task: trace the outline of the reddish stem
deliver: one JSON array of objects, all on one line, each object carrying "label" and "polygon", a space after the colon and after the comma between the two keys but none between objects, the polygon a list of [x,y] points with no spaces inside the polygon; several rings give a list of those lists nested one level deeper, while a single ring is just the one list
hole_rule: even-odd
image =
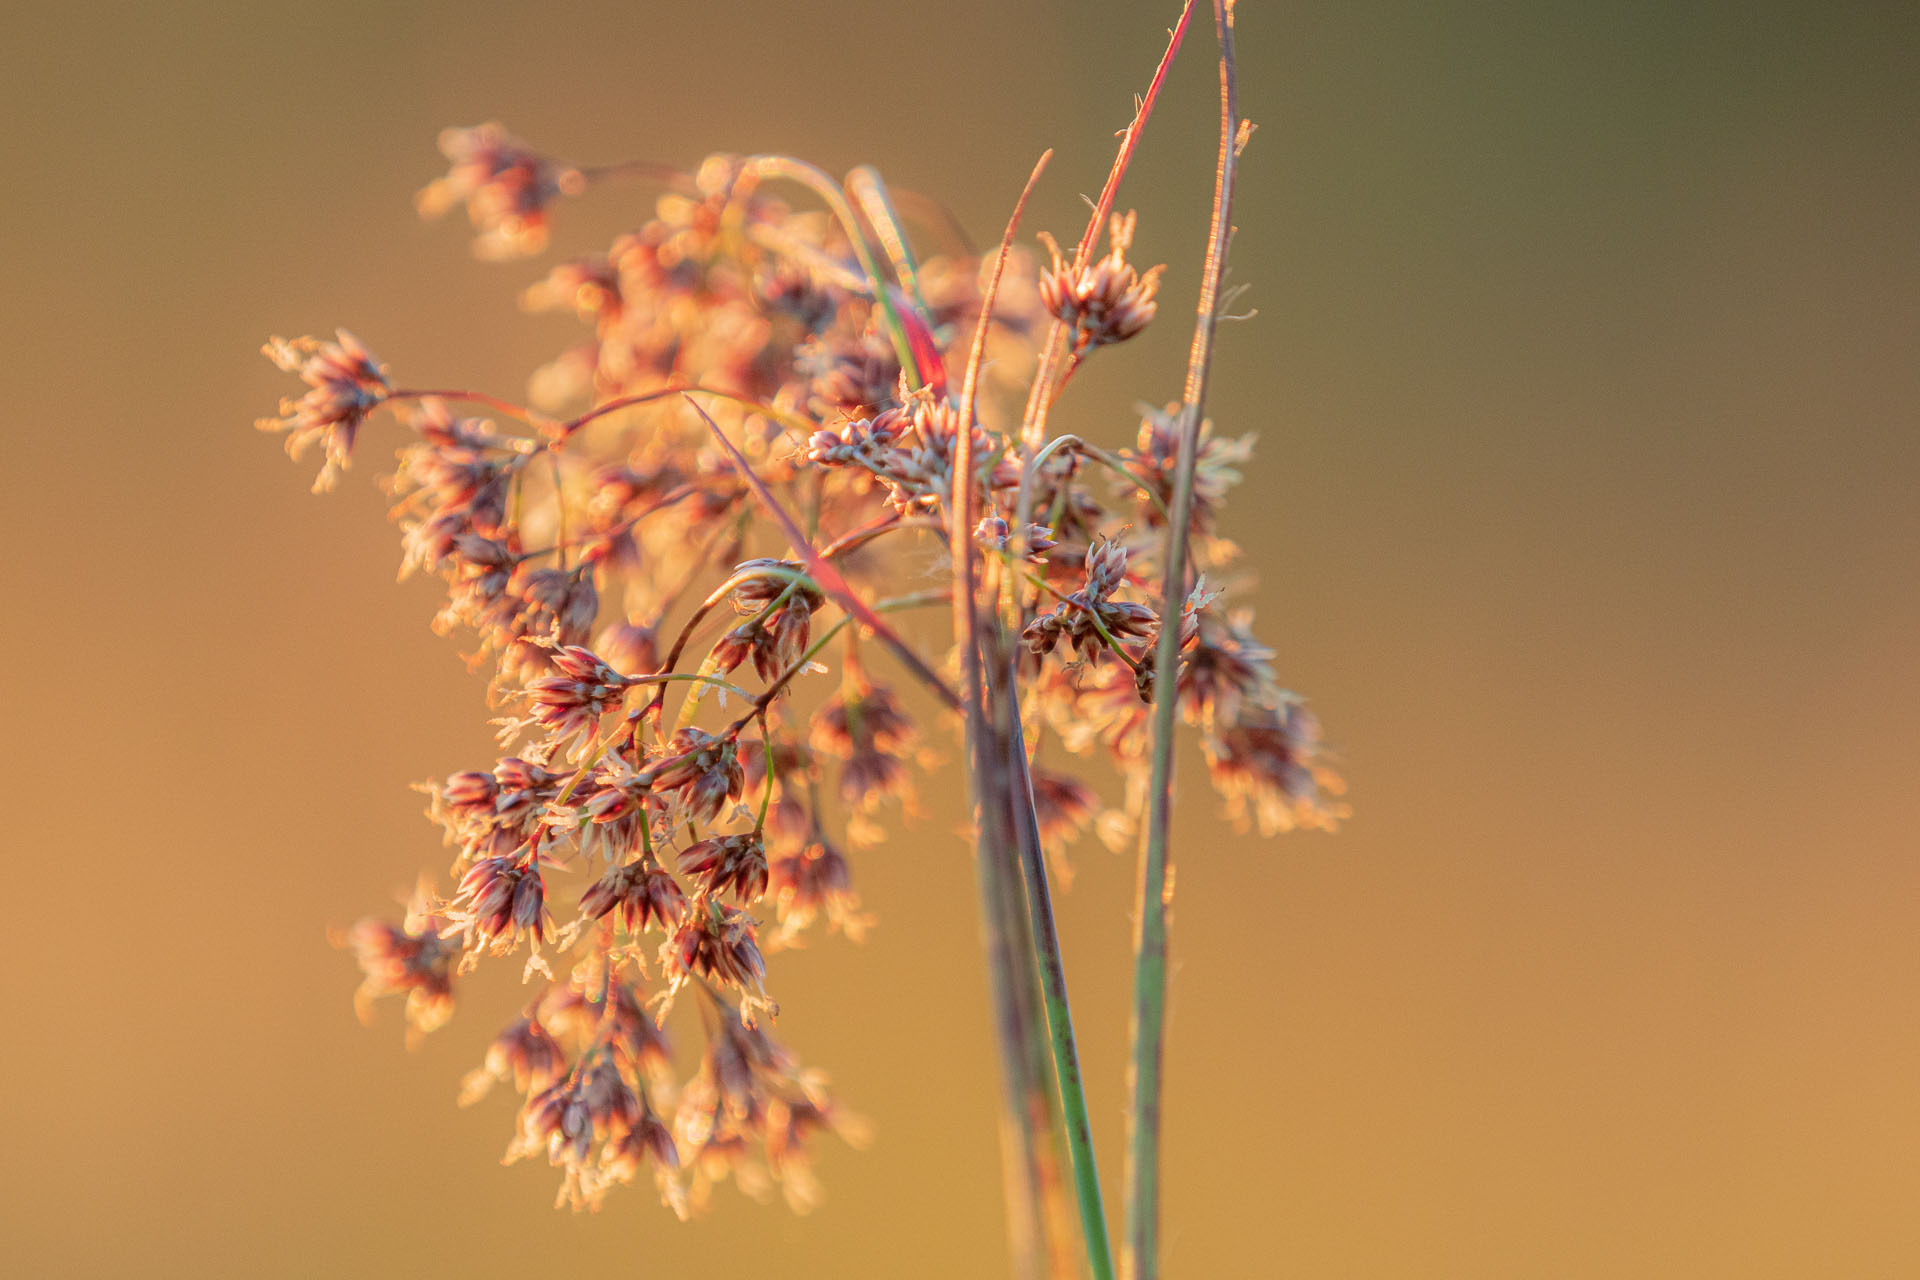
[{"label": "reddish stem", "polygon": [[1181,16],[1171,33],[1168,47],[1138,108],[1123,137],[1113,165],[1084,235],[1076,249],[1074,263],[1076,270],[1084,269],[1090,261],[1102,228],[1111,211],[1119,183],[1129,164],[1138,141],[1186,32],[1197,0],[1186,0]]}]

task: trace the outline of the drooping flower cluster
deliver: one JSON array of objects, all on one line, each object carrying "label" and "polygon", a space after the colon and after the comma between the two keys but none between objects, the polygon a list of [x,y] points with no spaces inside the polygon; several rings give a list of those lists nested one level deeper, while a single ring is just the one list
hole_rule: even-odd
[{"label": "drooping flower cluster", "polygon": [[[912,700],[883,679],[892,614],[950,603],[943,563],[960,459],[970,455],[979,514],[967,520],[995,610],[1020,645],[1020,696],[1050,745],[1108,762],[1126,785],[1119,805],[1055,760],[1031,768],[1037,822],[1050,859],[1090,830],[1115,843],[1137,829],[1146,764],[1145,712],[1167,574],[1181,576],[1179,702],[1232,814],[1269,830],[1331,826],[1343,815],[1310,712],[1278,684],[1244,613],[1224,613],[1203,577],[1234,553],[1217,526],[1251,442],[1203,434],[1189,564],[1164,565],[1158,537],[1173,490],[1178,411],[1147,413],[1132,450],[1025,439],[1015,416],[1050,340],[1077,360],[1136,335],[1153,319],[1160,271],[1132,265],[1133,215],[1113,219],[1106,254],[1039,270],[1019,252],[985,321],[980,260],[961,252],[917,260],[883,200],[853,208],[819,171],[783,158],[719,156],[670,182],[649,220],[602,251],[555,267],[522,301],[579,317],[584,340],[532,376],[532,409],[474,391],[401,392],[357,339],[273,341],[267,354],[310,387],[262,426],[287,431],[290,449],[324,445],[323,487],[348,463],[368,414],[390,406],[406,430],[391,484],[405,572],[435,576],[446,588],[434,628],[467,638],[498,712],[500,758],[423,786],[453,856],[448,894],[420,891],[401,924],[364,920],[344,935],[365,972],[359,1002],[398,994],[417,1033],[446,1023],[460,978],[487,957],[521,954],[537,991],[466,1082],[463,1102],[504,1084],[522,1097],[510,1159],[543,1156],[563,1171],[561,1202],[587,1208],[646,1169],[666,1202],[682,1211],[726,1177],[751,1191],[776,1182],[798,1208],[816,1199],[808,1148],[818,1133],[858,1134],[859,1124],[772,1038],[768,956],[819,924],[857,939],[867,926],[845,854],[882,843],[889,803],[915,814],[915,774],[929,762]],[[451,171],[420,195],[425,214],[465,203],[485,257],[538,251],[548,241],[550,204],[620,170],[580,170],[486,125],[442,135]],[[678,1083],[662,1024],[689,1001],[697,1005],[706,1048],[691,1078]],[[984,324],[985,377],[969,421],[958,396],[976,326]],[[826,214],[795,208],[767,188],[793,180],[825,197]]]}]

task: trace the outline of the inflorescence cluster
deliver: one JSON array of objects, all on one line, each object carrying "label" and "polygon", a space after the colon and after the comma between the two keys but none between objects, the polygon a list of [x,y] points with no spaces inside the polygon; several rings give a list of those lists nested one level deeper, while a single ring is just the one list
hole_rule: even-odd
[{"label": "inflorescence cluster", "polygon": [[[633,171],[666,181],[653,218],[600,253],[561,264],[521,297],[528,309],[572,311],[588,334],[532,377],[529,407],[470,391],[409,388],[356,338],[272,340],[265,354],[309,388],[260,427],[284,433],[290,454],[320,445],[323,489],[351,464],[366,419],[386,409],[407,432],[391,486],[406,572],[434,575],[447,587],[434,629],[468,638],[498,714],[499,759],[424,786],[454,856],[449,893],[424,880],[401,920],[365,919],[343,934],[364,971],[359,1004],[399,995],[416,1034],[448,1020],[459,980],[485,958],[515,955],[536,992],[464,1084],[463,1104],[504,1082],[522,1097],[508,1160],[542,1155],[565,1172],[561,1201],[585,1208],[644,1171],[680,1212],[729,1175],[751,1192],[777,1182],[797,1207],[812,1201],[808,1143],[822,1130],[855,1136],[859,1123],[772,1037],[766,957],[818,925],[857,938],[866,924],[844,851],[879,843],[887,810],[914,811],[914,776],[930,762],[909,704],[883,677],[899,665],[938,692],[946,653],[914,658],[886,616],[950,601],[949,513],[957,442],[968,432],[986,595],[1020,640],[1019,699],[1032,736],[1110,764],[1124,784],[1116,801],[1054,764],[1031,769],[1037,815],[1050,857],[1091,829],[1110,842],[1132,838],[1142,808],[1164,527],[1177,455],[1175,413],[1145,410],[1132,447],[1109,451],[1072,436],[1021,438],[1017,397],[1056,395],[1079,362],[1152,322],[1160,274],[1129,262],[1133,216],[1114,217],[1104,257],[1012,256],[985,330],[984,392],[971,422],[955,394],[983,308],[983,260],[958,243],[945,255],[916,259],[888,191],[868,169],[841,184],[790,158],[713,156],[691,175],[559,164],[490,124],[441,136],[452,169],[420,196],[424,214],[464,204],[486,258],[540,251],[554,202]],[[1274,680],[1271,652],[1207,582],[1235,553],[1216,525],[1252,443],[1204,430],[1197,462],[1177,696],[1232,814],[1268,832],[1337,822],[1339,783],[1319,759],[1313,716]],[[691,1079],[679,1079],[662,1025],[671,1006],[697,1003],[705,1048]],[[1030,390],[1045,342],[1063,332],[1061,374]],[[776,183],[813,191],[824,211],[797,209],[767,190]]]}]

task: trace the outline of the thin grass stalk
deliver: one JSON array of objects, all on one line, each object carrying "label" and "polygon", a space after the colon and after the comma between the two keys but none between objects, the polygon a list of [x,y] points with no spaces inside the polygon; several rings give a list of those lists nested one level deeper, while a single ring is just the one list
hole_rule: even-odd
[{"label": "thin grass stalk", "polygon": [[976,864],[981,902],[982,937],[993,1004],[1002,1089],[1001,1140],[1006,1217],[1013,1274],[1021,1280],[1040,1280],[1046,1244],[1041,1161],[1032,1096],[1031,1047],[1020,992],[1022,966],[1007,905],[1008,876],[1004,858],[994,846],[1000,841],[986,832],[987,817],[982,811]]},{"label": "thin grass stalk", "polygon": [[750,170],[761,175],[787,179],[808,187],[821,197],[840,224],[858,261],[874,292],[874,297],[902,368],[916,387],[923,384],[923,373],[896,307],[888,291],[888,279],[880,273],[861,224],[840,186],[821,169],[791,157],[762,155],[750,158],[747,163]]},{"label": "thin grass stalk", "polygon": [[[973,398],[998,281],[1022,210],[1049,157],[1044,154],[1036,165],[1005,232],[977,325],[961,395],[953,468],[953,494],[949,518],[950,548],[959,588],[955,593],[955,625],[960,647],[969,752],[982,831],[1011,832],[1017,845],[1035,964],[1042,999],[1089,1268],[1095,1280],[1113,1280],[1113,1264],[1065,983],[1064,967],[1053,918],[1026,759],[1012,659],[1002,636],[994,635],[992,661],[983,647],[975,588],[972,428]],[[988,724],[986,671],[1004,672],[1005,678],[993,691],[993,722]]]},{"label": "thin grass stalk", "polygon": [[992,820],[983,809],[977,867],[981,904],[983,945],[986,953],[1002,1079],[1002,1146],[1008,1230],[1015,1275],[1023,1280],[1073,1280],[1080,1272],[1072,1242],[1074,1222],[1063,1181],[1057,1104],[1046,1040],[1041,1031],[1043,1016],[1015,858],[1003,827],[991,836],[985,830]]},{"label": "thin grass stalk", "polygon": [[[1185,0],[1180,18],[1169,33],[1169,43],[1125,131],[1108,176],[1093,209],[1086,229],[1076,247],[1073,263],[1076,270],[1082,269],[1090,262],[1112,208],[1120,182],[1129,164],[1183,39],[1197,0]],[[1045,440],[1047,414],[1056,391],[1059,358],[1067,336],[1067,323],[1056,318],[1049,326],[1023,418],[1022,437],[1029,450],[1037,449]],[[1023,530],[1029,516],[1024,508],[1019,515],[1019,525]]]},{"label": "thin grass stalk", "polygon": [[1017,944],[1020,1010],[1026,1030],[1029,1120],[1034,1134],[1033,1157],[1037,1164],[1040,1200],[1041,1243],[1045,1251],[1051,1280],[1079,1280],[1086,1265],[1084,1249],[1078,1247],[1080,1236],[1076,1199],[1068,1187],[1071,1165],[1063,1122],[1061,1100],[1046,1034],[1036,952],[1026,916],[1016,860],[1009,860],[998,878],[1007,891],[1003,903],[1011,934]]},{"label": "thin grass stalk", "polygon": [[1114,1280],[1115,1270],[1092,1138],[1088,1105],[1079,1063],[1061,947],[1051,903],[1048,873],[1040,837],[1014,675],[1017,649],[1010,651],[995,666],[1005,676],[995,695],[996,730],[1003,743],[1008,817],[1014,827],[1027,906],[1072,1172],[1093,1280]]},{"label": "thin grass stalk", "polygon": [[[1183,40],[1197,0],[1184,0],[1181,16],[1169,33],[1169,42],[1125,132],[1087,227],[1075,249],[1074,263],[1077,271],[1091,260],[1117,192]],[[1048,326],[1022,418],[1020,436],[1029,455],[1037,455],[1046,442],[1048,411],[1059,389],[1059,364],[1069,336],[1066,322],[1056,317]],[[1028,528],[1032,518],[1032,467],[1022,474],[1016,500],[1016,514],[1011,536],[1017,559],[1026,556],[1028,547]],[[1025,626],[1024,611],[1019,624]]]},{"label": "thin grass stalk", "polygon": [[1221,127],[1213,210],[1183,399],[1175,481],[1163,561],[1165,586],[1154,671],[1150,810],[1136,882],[1135,971],[1131,1033],[1123,1259],[1127,1280],[1155,1280],[1158,1272],[1161,1110],[1171,880],[1168,835],[1174,779],[1176,711],[1181,612],[1189,586],[1184,573],[1198,442],[1218,320],[1219,296],[1226,265],[1237,158],[1248,128],[1238,119],[1232,0],[1212,0],[1220,51]]},{"label": "thin grass stalk", "polygon": [[902,287],[923,316],[929,313],[918,279],[918,265],[894,207],[891,193],[873,165],[860,165],[848,174],[843,187],[853,198],[884,249]]},{"label": "thin grass stalk", "polygon": [[1002,271],[1025,206],[1051,152],[1037,161],[1007,224],[983,298],[960,395],[951,496],[947,513],[950,552],[956,583],[952,595],[966,745],[975,810],[982,917],[1000,1048],[1006,1113],[1002,1117],[1010,1241],[1018,1274],[1038,1277],[1044,1255],[1050,1276],[1065,1280],[1077,1270],[1065,1251],[1057,1210],[1061,1195],[1057,1161],[1050,1159],[1059,1108],[1043,1046],[1033,942],[1024,916],[1012,832],[1006,818],[1005,776],[996,770],[995,736],[987,718],[973,523],[975,500],[971,426],[978,375]]}]

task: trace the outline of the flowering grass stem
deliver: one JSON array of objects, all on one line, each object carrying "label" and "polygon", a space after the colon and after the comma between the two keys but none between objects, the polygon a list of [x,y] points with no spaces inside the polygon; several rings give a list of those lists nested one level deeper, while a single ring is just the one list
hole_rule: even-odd
[{"label": "flowering grass stem", "polygon": [[[1060,1271],[1059,1224],[1049,1221],[1048,1200],[1058,1199],[1058,1176],[1049,1177],[1047,1155],[1056,1116],[1073,1108],[1062,1087],[1070,1077],[1057,1069],[1057,1047],[1048,1033],[1053,1019],[1044,993],[1043,958],[1029,920],[1019,910],[1026,893],[1015,848],[1019,842],[1008,822],[1013,800],[986,704],[986,655],[983,651],[974,541],[975,473],[972,424],[979,371],[1003,270],[1024,209],[1052,153],[1048,151],[1037,160],[1007,223],[988,280],[967,363],[958,408],[947,527],[956,586],[953,595],[954,633],[960,657],[965,736],[976,822],[983,923],[1002,1059],[1010,1235],[1018,1262],[1027,1274],[1037,1274],[1043,1244],[1052,1239],[1055,1274]],[[1074,1145],[1071,1119],[1067,1131],[1087,1256],[1097,1278],[1105,1276],[1098,1261],[1108,1250],[1091,1155]],[[1094,1211],[1089,1217],[1082,1180],[1093,1177]]]},{"label": "flowering grass stem", "polygon": [[[1180,18],[1170,33],[1168,46],[1122,138],[1117,154],[1083,235],[1076,247],[1073,263],[1076,272],[1086,269],[1112,207],[1120,182],[1127,168],[1186,32],[1197,0],[1185,0]],[[1065,348],[1068,326],[1057,318],[1048,331],[1023,418],[1023,441],[1030,450],[1038,448],[1046,438],[1046,420],[1051,404],[1059,389],[1058,363]],[[1023,526],[1028,518],[1024,510],[1018,519]]]},{"label": "flowering grass stem", "polygon": [[[1047,871],[1038,828],[1016,686],[1009,677],[997,699],[1006,754],[1002,762],[1008,777],[1009,814],[1013,821],[1045,1013],[1089,1267],[1094,1280],[1114,1280],[1115,1270],[1091,1134],[1089,1111],[1079,1063],[1062,954],[1051,902]],[[1013,665],[1010,659],[1004,669],[1011,678]]]},{"label": "flowering grass stem", "polygon": [[[448,169],[415,199],[429,218],[464,204],[482,258],[543,253],[557,204],[616,174],[665,179],[654,215],[598,252],[560,262],[521,299],[532,310],[571,310],[591,334],[535,373],[530,393],[552,416],[479,391],[406,389],[354,334],[270,338],[261,353],[303,384],[254,425],[324,456],[315,489],[335,486],[372,416],[396,409],[404,443],[389,489],[404,576],[429,573],[447,589],[433,630],[473,636],[498,726],[496,759],[425,785],[431,818],[458,852],[450,896],[423,879],[399,920],[368,916],[342,935],[363,972],[355,1007],[402,996],[412,1040],[445,1024],[468,974],[485,959],[525,953],[521,979],[545,981],[462,1086],[463,1105],[503,1081],[521,1097],[507,1161],[543,1156],[563,1172],[557,1203],[586,1210],[643,1174],[680,1217],[702,1208],[717,1182],[779,1186],[799,1211],[818,1201],[809,1140],[825,1132],[856,1142],[863,1125],[775,1038],[767,961],[817,921],[857,942],[868,925],[845,853],[884,841],[888,813],[915,811],[920,727],[867,648],[876,639],[941,702],[934,717],[962,729],[999,1068],[1009,1235],[1018,1280],[1144,1279],[1156,1271],[1175,724],[1192,726],[1233,821],[1331,830],[1346,812],[1303,699],[1281,687],[1248,615],[1199,585],[1237,551],[1216,523],[1253,439],[1216,434],[1202,416],[1228,247],[1236,160],[1251,127],[1236,117],[1231,0],[1212,0],[1221,43],[1222,143],[1196,328],[1180,405],[1143,411],[1131,448],[1049,431],[1048,415],[1091,352],[1130,340],[1155,319],[1162,272],[1129,260],[1137,217],[1114,203],[1197,4],[1187,0],[1072,251],[1041,230],[1047,265],[1015,241],[1047,155],[1034,166],[994,255],[922,256],[906,230],[953,226],[944,210],[890,191],[867,166],[839,178],[788,156],[713,155],[687,175],[643,164],[582,169],[519,140],[495,121],[441,132]],[[1070,874],[1065,848],[1095,830],[1107,841],[1140,824],[1124,1232],[1110,1238],[1049,876]],[[663,1034],[677,994],[695,988],[705,1051],[687,1076]],[[1122,807],[1052,758],[1061,751],[1103,757],[1126,786]],[[901,635],[889,613],[924,605],[951,611],[954,660],[939,636]],[[925,531],[940,538],[952,577],[927,583]],[[804,185],[819,199],[776,199],[768,183]]]},{"label": "flowering grass stem", "polygon": [[1213,209],[1183,398],[1171,517],[1167,523],[1162,626],[1155,651],[1149,815],[1136,882],[1135,954],[1125,1174],[1126,1215],[1123,1254],[1127,1280],[1154,1280],[1158,1273],[1161,1101],[1166,1008],[1167,944],[1172,883],[1168,842],[1173,786],[1180,627],[1176,625],[1188,587],[1185,572],[1196,460],[1230,234],[1237,159],[1249,131],[1238,115],[1232,0],[1212,0],[1220,51],[1221,121]]}]

